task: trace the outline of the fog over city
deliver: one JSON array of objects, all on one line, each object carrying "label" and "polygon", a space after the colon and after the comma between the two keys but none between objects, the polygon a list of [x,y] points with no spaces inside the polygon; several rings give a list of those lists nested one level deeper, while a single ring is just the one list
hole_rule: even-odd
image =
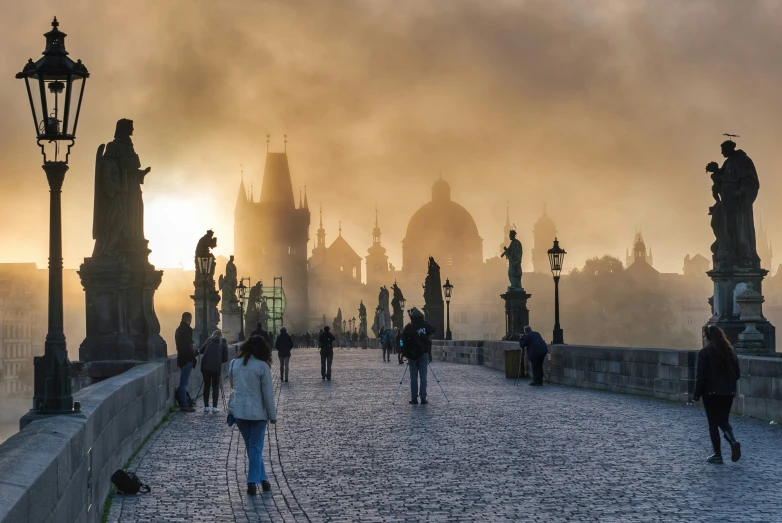
[{"label": "fog over city", "polygon": [[4,247],[0,261],[46,263],[48,198],[22,83],[14,78],[28,57],[38,58],[52,14],[58,15],[72,57],[82,59],[92,72],[63,195],[65,267],[76,268],[92,250],[91,226],[95,149],[112,138],[116,120],[125,117],[136,121],[134,141],[143,165],[153,166],[144,186],[147,235],[157,267],[191,266],[194,244],[206,228],[214,228],[219,239],[216,254],[233,253],[233,209],[243,164],[245,182],[259,192],[267,133],[273,150],[282,150],[286,133],[295,192],[306,184],[311,209],[323,205],[325,227],[332,239],[341,219],[343,235],[359,253],[369,247],[376,201],[391,263],[401,266],[401,242],[411,213],[429,199],[429,188],[440,172],[452,184],[453,198],[472,212],[484,241],[484,256],[493,256],[501,239],[507,199],[522,242],[531,247],[531,228],[546,202],[569,254],[568,267],[582,266],[587,258],[608,253],[621,257],[639,228],[654,249],[656,269],[679,273],[685,254],[707,254],[711,238],[707,210],[711,200],[705,163],[718,159],[722,132],[739,134],[738,144],[754,158],[762,184],[755,215],[762,215],[773,243],[779,243],[779,209],[772,203],[782,187],[774,174],[779,152],[782,75],[778,67],[782,30],[777,2],[648,1],[338,2],[211,1],[191,0],[91,2],[15,2],[4,0],[0,37],[0,92],[5,108],[0,126],[0,186],[7,197],[0,209]]}]

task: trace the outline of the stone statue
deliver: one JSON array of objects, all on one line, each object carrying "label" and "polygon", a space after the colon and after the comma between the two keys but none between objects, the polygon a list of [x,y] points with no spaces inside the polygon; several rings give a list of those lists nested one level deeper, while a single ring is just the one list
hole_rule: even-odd
[{"label": "stone statue", "polygon": [[342,315],[341,308],[338,308],[338,314],[334,319],[332,324],[333,332],[335,336],[342,333]]},{"label": "stone statue", "polygon": [[234,261],[234,255],[231,255],[225,269],[225,275],[220,275],[218,282],[218,286],[222,294],[222,300],[224,307],[228,307],[231,304],[237,302],[236,291],[238,284],[237,270]]},{"label": "stone statue", "polygon": [[134,129],[133,120],[122,119],[117,122],[114,139],[106,145],[103,158],[112,160],[117,166],[124,188],[121,193],[124,197],[124,225],[122,231],[122,235],[127,241],[124,249],[132,248],[131,244],[138,244],[145,241],[144,232],[144,211],[141,187],[147,174],[151,171],[151,167],[142,170],[139,158],[135,151],[131,139]]},{"label": "stone statue", "polygon": [[208,230],[205,235],[200,238],[197,244],[195,254],[196,278],[200,277],[199,264],[198,258],[211,257],[212,260],[209,278],[213,280],[215,269],[215,258],[211,251],[211,249],[215,248],[217,244],[217,240],[212,230]]},{"label": "stone statue", "polygon": [[[254,286],[250,288],[248,300],[247,313],[257,313],[261,311],[258,308],[257,303],[260,299],[263,291],[262,282],[258,281]],[[234,278],[236,278],[236,272],[234,272]],[[234,256],[231,256],[231,260],[233,260]],[[234,283],[238,280],[234,279]],[[234,267],[234,271],[236,270]],[[236,286],[236,282],[234,285]],[[227,267],[226,270],[227,273]]]},{"label": "stone statue", "polygon": [[758,195],[759,185],[758,175],[753,162],[742,149],[736,150],[736,143],[729,139],[721,144],[722,154],[726,159],[720,169],[716,162],[709,162],[705,171],[712,173],[712,193],[716,204],[708,209],[712,217],[711,224],[716,239],[711,248],[713,255],[715,269],[722,267],[759,268],[761,263],[757,254],[753,210],[753,204]]},{"label": "stone statue", "polygon": [[430,256],[429,258],[427,275],[423,286],[424,290],[424,298],[426,305],[442,305],[444,302],[442,294],[442,290],[440,272],[440,267],[436,262],[433,257]]},{"label": "stone statue", "polygon": [[401,311],[401,301],[404,301],[404,297],[401,290],[395,281],[392,287],[393,297],[391,303],[393,310],[393,315],[396,316],[400,313],[404,314],[404,311]]},{"label": "stone statue", "polygon": [[379,306],[375,310],[374,320],[373,322],[372,331],[376,338],[380,338],[383,331],[382,320],[382,312]]},{"label": "stone statue", "polygon": [[362,300],[359,307],[359,335],[361,340],[367,338],[367,311],[364,305]]},{"label": "stone statue", "polygon": [[108,257],[117,258],[122,257],[122,237],[126,222],[126,206],[127,178],[115,159],[104,155],[105,145],[101,144],[97,150],[95,172],[93,231],[93,238],[95,242],[93,257]]},{"label": "stone statue", "polygon": [[509,284],[508,291],[518,290],[522,289],[521,281],[522,277],[522,270],[521,266],[523,250],[521,242],[516,237],[517,234],[515,230],[510,230],[509,237],[511,241],[509,246],[505,247],[501,257],[506,257],[509,263],[508,272]]},{"label": "stone statue", "polygon": [[[391,328],[391,317],[389,300],[390,296],[388,289],[384,286],[380,288],[378,299],[378,306],[379,314],[378,325],[383,330]],[[378,335],[376,331],[376,336]]]}]

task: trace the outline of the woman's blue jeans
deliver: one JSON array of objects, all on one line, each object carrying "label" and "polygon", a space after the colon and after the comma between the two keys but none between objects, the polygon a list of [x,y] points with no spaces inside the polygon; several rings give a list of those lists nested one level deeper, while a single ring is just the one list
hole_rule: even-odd
[{"label": "woman's blue jeans", "polygon": [[268,480],[263,461],[263,450],[267,421],[265,420],[252,420],[236,419],[236,423],[243,438],[248,456],[248,465],[247,484],[251,483],[260,484],[263,480]]}]

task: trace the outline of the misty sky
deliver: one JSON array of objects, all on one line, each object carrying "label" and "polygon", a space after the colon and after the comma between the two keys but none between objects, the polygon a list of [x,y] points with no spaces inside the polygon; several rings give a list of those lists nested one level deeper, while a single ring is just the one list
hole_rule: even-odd
[{"label": "misty sky", "polygon": [[653,248],[656,268],[677,273],[686,254],[709,254],[710,180],[703,167],[718,159],[722,132],[739,134],[738,144],[754,159],[762,183],[755,216],[762,214],[772,242],[782,246],[782,211],[776,203],[782,184],[775,172],[780,159],[782,100],[782,2],[695,0],[390,1],[308,0],[287,1],[229,0],[0,1],[0,95],[3,111],[0,119],[2,262],[34,261],[45,267],[47,255],[48,190],[32,131],[23,82],[13,78],[29,57],[38,59],[53,15],[58,15],[71,58],[81,58],[91,72],[64,192],[65,266],[75,267],[92,252],[91,227],[95,150],[112,138],[117,118],[135,120],[134,142],[143,166],[153,166],[144,188],[151,261],[160,267],[191,266],[196,240],[211,226],[219,237],[218,255],[233,252],[233,212],[242,164],[246,182],[260,188],[267,132],[279,151],[286,132],[294,187],[307,186],[315,239],[318,206],[323,204],[328,243],[334,239],[341,219],[344,235],[362,257],[371,243],[375,201],[391,262],[401,267],[401,244],[410,215],[430,198],[430,188],[440,171],[452,186],[452,196],[472,213],[484,240],[484,256],[493,256],[502,237],[506,199],[528,254],[531,249],[531,228],[546,201],[571,265],[605,252],[622,257],[638,228]]}]

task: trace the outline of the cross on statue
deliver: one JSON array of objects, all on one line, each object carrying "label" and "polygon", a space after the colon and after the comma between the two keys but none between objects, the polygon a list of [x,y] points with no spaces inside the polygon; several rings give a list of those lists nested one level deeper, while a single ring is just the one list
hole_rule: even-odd
[{"label": "cross on statue", "polygon": [[737,138],[741,136],[738,135],[726,133],[723,133],[723,136],[729,137],[728,138],[729,141],[733,141],[733,138]]}]

